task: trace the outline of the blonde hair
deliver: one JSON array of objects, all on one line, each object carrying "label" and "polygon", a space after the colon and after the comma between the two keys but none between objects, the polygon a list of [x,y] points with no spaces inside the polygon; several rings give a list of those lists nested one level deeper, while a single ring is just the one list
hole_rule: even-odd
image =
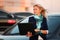
[{"label": "blonde hair", "polygon": [[42,16],[47,17],[45,16],[45,12],[46,10],[39,4],[37,4],[32,7],[38,6],[37,7],[42,10],[41,11]]}]

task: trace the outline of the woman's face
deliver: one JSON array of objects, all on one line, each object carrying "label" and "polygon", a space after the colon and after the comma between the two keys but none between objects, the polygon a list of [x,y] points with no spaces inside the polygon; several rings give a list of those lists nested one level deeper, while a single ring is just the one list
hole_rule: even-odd
[{"label": "woman's face", "polygon": [[33,7],[33,11],[36,15],[40,15],[40,13],[41,11],[39,7],[35,6]]}]

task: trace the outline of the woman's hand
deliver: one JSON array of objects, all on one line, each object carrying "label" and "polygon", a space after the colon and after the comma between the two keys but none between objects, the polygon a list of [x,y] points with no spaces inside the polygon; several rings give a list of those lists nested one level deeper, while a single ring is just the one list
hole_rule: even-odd
[{"label": "woman's hand", "polygon": [[34,31],[36,32],[40,32],[40,29],[35,29]]},{"label": "woman's hand", "polygon": [[41,32],[43,34],[48,34],[48,30],[42,30],[36,29],[33,31],[37,32]]},{"label": "woman's hand", "polygon": [[48,34],[48,30],[41,30],[41,33],[46,34]]},{"label": "woman's hand", "polygon": [[33,36],[32,35],[32,32],[27,32],[26,36],[29,37]]}]

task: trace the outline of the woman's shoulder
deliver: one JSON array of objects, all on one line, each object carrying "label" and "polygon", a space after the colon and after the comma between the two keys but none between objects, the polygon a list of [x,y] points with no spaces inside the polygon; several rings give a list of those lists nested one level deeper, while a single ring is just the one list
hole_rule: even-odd
[{"label": "woman's shoulder", "polygon": [[30,18],[34,18],[33,15],[32,17],[28,17]]},{"label": "woman's shoulder", "polygon": [[46,21],[47,19],[47,18],[43,16],[43,21]]},{"label": "woman's shoulder", "polygon": [[46,21],[47,17],[48,16],[43,16],[43,20],[44,18]]},{"label": "woman's shoulder", "polygon": [[29,19],[34,19],[33,15],[32,17],[29,17]]},{"label": "woman's shoulder", "polygon": [[29,17],[29,22],[36,22],[35,18],[33,17]]}]

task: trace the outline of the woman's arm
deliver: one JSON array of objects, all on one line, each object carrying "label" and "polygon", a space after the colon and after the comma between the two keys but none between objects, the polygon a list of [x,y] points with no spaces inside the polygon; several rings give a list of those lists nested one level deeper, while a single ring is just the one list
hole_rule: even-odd
[{"label": "woman's arm", "polygon": [[41,25],[40,32],[43,34],[48,34],[48,30],[47,21],[45,17],[44,16],[43,21]]}]

